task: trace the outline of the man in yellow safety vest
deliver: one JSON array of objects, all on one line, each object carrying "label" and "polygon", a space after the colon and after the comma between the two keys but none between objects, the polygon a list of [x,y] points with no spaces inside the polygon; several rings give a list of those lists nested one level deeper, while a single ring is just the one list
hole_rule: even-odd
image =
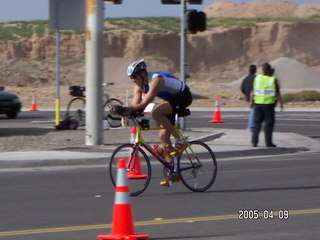
[{"label": "man in yellow safety vest", "polygon": [[275,122],[275,108],[277,103],[279,101],[281,110],[283,110],[283,103],[280,91],[280,88],[278,83],[276,77],[273,76],[274,70],[268,62],[262,65],[263,74],[257,74],[253,82],[253,89],[251,93],[251,107],[253,107],[255,112],[254,119],[254,128],[252,134],[252,146],[257,147],[259,139],[259,135],[261,128],[263,121],[264,123],[265,141],[266,147],[276,147],[272,140],[272,136]]}]

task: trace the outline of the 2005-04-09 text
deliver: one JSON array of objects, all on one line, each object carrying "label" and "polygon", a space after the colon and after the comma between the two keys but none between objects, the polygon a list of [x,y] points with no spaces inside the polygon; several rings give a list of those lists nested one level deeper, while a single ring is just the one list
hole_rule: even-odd
[{"label": "2005-04-09 text", "polygon": [[284,220],[289,219],[289,211],[287,210],[280,210],[276,211],[272,210],[266,210],[260,211],[256,209],[250,210],[245,210],[239,210],[238,213],[238,219],[241,220],[247,220],[266,219],[264,220],[271,219],[277,219]]}]

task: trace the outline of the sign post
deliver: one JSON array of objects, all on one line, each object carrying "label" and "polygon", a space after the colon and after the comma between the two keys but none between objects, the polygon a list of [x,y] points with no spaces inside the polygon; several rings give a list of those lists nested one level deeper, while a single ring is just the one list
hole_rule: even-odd
[{"label": "sign post", "polygon": [[55,110],[55,125],[59,125],[61,117],[60,119],[60,81],[60,31],[57,27],[56,32],[56,91]]},{"label": "sign post", "polygon": [[56,30],[55,36],[56,34],[56,90],[55,111],[56,115],[55,116],[55,123],[57,126],[60,122],[60,29],[84,29],[84,0],[50,0],[49,7],[49,26]]}]

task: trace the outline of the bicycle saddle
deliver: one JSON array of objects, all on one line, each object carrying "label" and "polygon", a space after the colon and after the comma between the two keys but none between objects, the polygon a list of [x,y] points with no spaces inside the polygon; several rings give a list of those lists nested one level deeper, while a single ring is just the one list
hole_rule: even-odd
[{"label": "bicycle saddle", "polygon": [[185,117],[191,115],[190,109],[186,108],[187,109],[178,109],[176,110],[176,114],[178,114],[178,117]]}]

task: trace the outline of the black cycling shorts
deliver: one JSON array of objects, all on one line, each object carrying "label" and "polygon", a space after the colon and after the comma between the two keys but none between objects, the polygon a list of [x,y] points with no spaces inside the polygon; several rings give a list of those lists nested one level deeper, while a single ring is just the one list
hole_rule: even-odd
[{"label": "black cycling shorts", "polygon": [[172,114],[167,115],[167,116],[173,125],[175,122],[175,114],[180,110],[186,109],[192,102],[192,95],[188,87],[189,86],[185,86],[185,90],[180,93],[174,96],[170,99],[168,101],[171,105],[173,109],[173,110]]}]

